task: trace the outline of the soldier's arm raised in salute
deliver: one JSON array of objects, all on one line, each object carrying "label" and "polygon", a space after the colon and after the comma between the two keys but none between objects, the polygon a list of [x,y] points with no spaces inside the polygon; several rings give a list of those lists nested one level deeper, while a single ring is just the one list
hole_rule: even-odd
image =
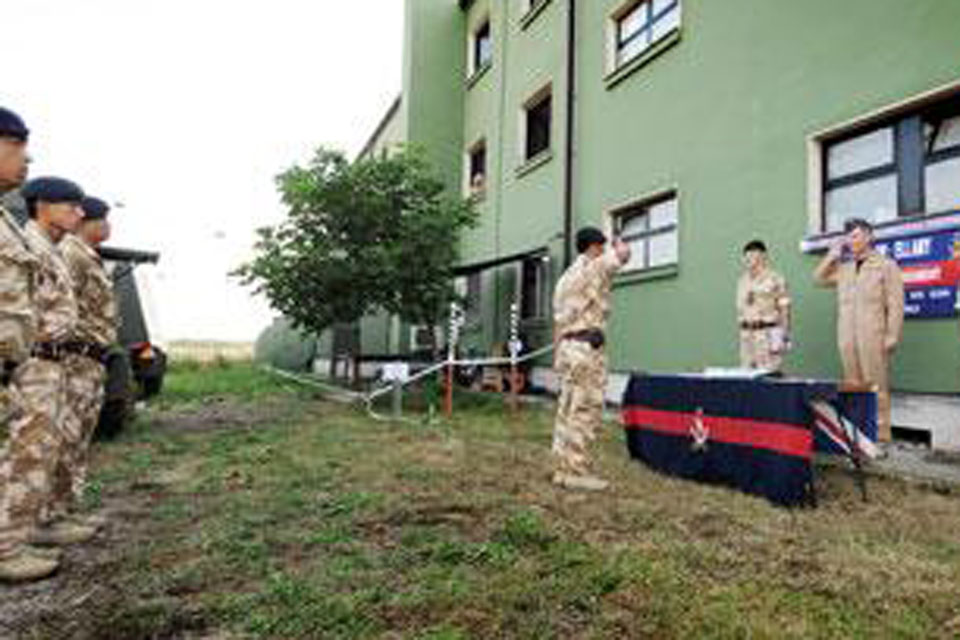
[{"label": "soldier's arm raised in salute", "polygon": [[819,286],[828,287],[836,287],[838,282],[838,269],[841,258],[842,252],[846,244],[845,238],[834,243],[814,271],[814,280]]}]

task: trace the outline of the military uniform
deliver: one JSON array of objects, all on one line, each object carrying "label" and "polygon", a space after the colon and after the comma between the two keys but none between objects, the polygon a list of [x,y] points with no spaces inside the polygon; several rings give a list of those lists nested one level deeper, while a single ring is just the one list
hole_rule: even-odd
[{"label": "military uniform", "polygon": [[101,359],[109,346],[116,341],[117,314],[111,281],[96,250],[74,234],[68,234],[59,245],[72,279],[79,315],[77,326],[71,344],[76,352],[67,354],[63,359],[66,373],[66,390],[65,435],[69,438],[57,469],[53,498],[52,511],[57,515],[63,514],[81,497],[86,478],[90,442],[97,424],[104,393],[105,370]]},{"label": "military uniform", "polygon": [[64,410],[66,397],[65,372],[61,358],[53,345],[61,343],[73,333],[77,318],[77,308],[71,278],[59,250],[34,220],[29,220],[25,229],[25,237],[38,262],[33,288],[33,299],[37,317],[37,343],[30,358],[14,371],[13,382],[23,400],[23,413],[11,422],[11,441],[3,481],[4,489],[0,507],[0,550],[9,549],[27,540],[37,525],[51,519],[50,504],[55,470],[63,450],[66,427]]},{"label": "military uniform", "polygon": [[590,344],[591,336],[602,336],[609,313],[612,275],[622,266],[620,260],[613,251],[608,250],[595,259],[581,254],[562,276],[557,285],[553,301],[555,330],[558,338],[555,357],[555,367],[560,383],[559,403],[553,436],[552,450],[555,469],[558,473],[584,477],[589,474],[590,461],[586,446],[594,439],[601,425],[606,383],[606,357],[602,344]]},{"label": "military uniform", "polygon": [[740,342],[740,362],[742,367],[780,371],[786,346],[787,326],[790,299],[785,280],[781,275],[767,267],[755,275],[748,271],[741,275],[737,285],[736,302]]},{"label": "military uniform", "polygon": [[862,261],[850,260],[844,262],[826,261],[819,265],[814,276],[820,285],[837,288],[838,306],[837,338],[846,382],[875,385],[877,389],[878,417],[878,433],[880,441],[890,441],[892,437],[891,428],[889,378],[889,359],[901,336],[904,312],[904,295],[902,274],[896,262],[872,250]]}]

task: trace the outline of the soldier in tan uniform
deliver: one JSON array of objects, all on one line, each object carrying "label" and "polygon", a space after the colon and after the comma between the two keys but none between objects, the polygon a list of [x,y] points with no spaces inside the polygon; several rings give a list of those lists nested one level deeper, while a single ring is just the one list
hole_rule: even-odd
[{"label": "soldier in tan uniform", "polygon": [[[873,228],[866,220],[852,219],[845,224],[845,240],[834,245],[815,270],[814,278],[819,285],[837,288],[838,308],[838,345],[843,365],[845,382],[875,386],[877,393],[878,415],[878,439],[884,443],[892,440],[890,409],[889,376],[889,361],[901,337],[904,309],[904,296],[902,274],[896,263],[873,249]],[[843,259],[845,249],[849,249],[850,259]]]},{"label": "soldier in tan uniform", "polygon": [[611,281],[614,274],[630,257],[629,247],[616,239],[611,250],[605,250],[606,237],[599,229],[587,227],[578,231],[576,243],[579,256],[558,281],[553,301],[554,317],[555,368],[561,384],[552,447],[555,471],[552,482],[561,486],[590,490],[604,490],[608,482],[591,475],[587,447],[601,426],[606,380],[606,359],[604,349],[606,320],[609,314]]},{"label": "soldier in tan uniform", "polygon": [[67,234],[59,245],[71,275],[79,312],[77,327],[73,338],[65,347],[68,352],[63,361],[67,374],[67,405],[65,433],[69,439],[57,468],[51,510],[54,517],[68,517],[83,524],[96,526],[103,523],[99,518],[80,518],[67,515],[81,498],[86,479],[90,443],[97,424],[104,393],[105,370],[103,360],[109,348],[116,340],[118,318],[111,280],[96,249],[110,236],[110,226],[107,217],[110,207],[101,199],[86,197],[82,204],[84,218],[76,234]]},{"label": "soldier in tan uniform", "polygon": [[[18,371],[29,358],[36,330],[36,319],[32,293],[38,264],[19,225],[9,212],[0,207],[0,337],[0,411],[0,551],[0,580],[15,582],[42,578],[54,572],[59,564],[59,555],[27,545],[23,535],[4,535],[13,525],[11,511],[6,508],[14,462],[26,453],[41,455],[55,446],[55,440],[50,433],[32,433],[28,430],[11,428],[14,421],[22,417],[24,409],[22,396],[15,382]],[[26,178],[29,159],[26,150],[29,132],[19,115],[0,107],[0,195],[20,186]]]},{"label": "soldier in tan uniform", "polygon": [[77,318],[77,310],[70,274],[55,243],[77,226],[82,216],[80,205],[84,193],[76,184],[59,178],[39,178],[27,183],[23,191],[30,218],[24,231],[27,242],[38,263],[32,286],[33,305],[37,322],[35,340],[29,358],[14,371],[13,382],[22,399],[22,414],[13,419],[10,426],[10,444],[0,480],[0,553],[10,554],[28,542],[45,545],[74,543],[88,539],[96,531],[66,523],[51,523],[49,509],[55,468],[63,450],[64,434],[65,376],[62,345],[73,333]]},{"label": "soldier in tan uniform", "polygon": [[790,299],[785,279],[770,267],[765,244],[759,240],[753,240],[744,246],[743,253],[745,269],[738,282],[736,296],[736,304],[740,341],[740,360],[741,367],[781,372],[784,354],[790,349]]}]

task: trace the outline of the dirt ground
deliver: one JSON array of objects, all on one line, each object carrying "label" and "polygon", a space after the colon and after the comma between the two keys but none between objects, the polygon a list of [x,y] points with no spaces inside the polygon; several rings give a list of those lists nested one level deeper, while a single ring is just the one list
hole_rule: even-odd
[{"label": "dirt ground", "polygon": [[548,483],[549,410],[531,409],[514,420],[497,407],[464,413],[450,425],[399,426],[374,422],[355,409],[296,395],[210,395],[157,406],[117,441],[97,446],[90,507],[108,517],[110,523],[91,543],[66,550],[64,565],[54,578],[25,586],[0,586],[0,638],[46,639],[205,638],[458,638],[789,637],[960,637],[960,492],[953,486],[870,476],[870,503],[862,502],[852,475],[841,464],[818,467],[819,508],[791,511],[722,488],[702,486],[653,473],[627,459],[615,425],[597,443],[599,462],[615,489],[602,495],[565,492]]}]

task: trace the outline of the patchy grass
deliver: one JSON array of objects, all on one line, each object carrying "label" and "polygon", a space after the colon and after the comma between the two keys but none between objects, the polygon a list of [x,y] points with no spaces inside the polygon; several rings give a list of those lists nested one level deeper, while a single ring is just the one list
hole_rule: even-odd
[{"label": "patchy grass", "polygon": [[[614,490],[596,496],[558,490],[547,482],[551,413],[527,406],[514,418],[497,403],[477,403],[440,426],[397,426],[371,420],[352,408],[326,403],[248,368],[174,370],[169,381],[173,393],[131,431],[98,451],[90,505],[102,505],[115,521],[98,554],[67,565],[57,588],[60,608],[22,619],[23,638],[76,637],[129,638],[231,634],[237,637],[458,639],[462,638],[787,637],[958,637],[960,631],[960,506],[956,495],[881,478],[870,480],[871,503],[863,503],[849,474],[838,468],[820,469],[820,509],[787,511],[746,495],[660,476],[626,459],[620,430],[612,424],[597,446],[599,465],[614,482]],[[223,421],[204,428],[197,422],[210,405],[212,393]],[[104,583],[116,586],[73,606],[76,596]]]}]

